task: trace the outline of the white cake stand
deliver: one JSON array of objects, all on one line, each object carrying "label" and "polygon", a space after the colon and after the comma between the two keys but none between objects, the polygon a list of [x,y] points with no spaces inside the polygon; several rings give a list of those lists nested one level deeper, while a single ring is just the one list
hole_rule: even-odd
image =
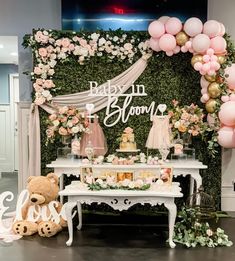
[{"label": "white cake stand", "polygon": [[128,150],[116,149],[117,152],[124,152],[122,153],[129,152],[139,152],[140,150],[141,149],[132,150]]}]

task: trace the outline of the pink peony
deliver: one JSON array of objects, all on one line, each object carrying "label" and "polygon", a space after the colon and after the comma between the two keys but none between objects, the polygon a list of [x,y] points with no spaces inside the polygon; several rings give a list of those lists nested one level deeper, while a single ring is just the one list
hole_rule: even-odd
[{"label": "pink peony", "polygon": [[126,129],[125,127],[124,133],[129,134],[133,133],[133,129],[129,127],[127,127]]},{"label": "pink peony", "polygon": [[68,131],[63,127],[60,127],[59,130],[59,134],[63,136],[64,136],[68,135]]},{"label": "pink peony", "polygon": [[40,75],[42,72],[41,68],[37,67],[34,68],[34,73],[38,75]]},{"label": "pink peony", "polygon": [[70,40],[67,38],[63,38],[61,42],[61,45],[66,48],[70,45]]},{"label": "pink peony", "polygon": [[43,80],[41,79],[36,79],[36,84],[41,85],[43,84]]},{"label": "pink peony", "polygon": [[46,48],[39,48],[39,50],[38,51],[40,56],[45,57],[46,57],[48,53]]},{"label": "pink peony", "polygon": [[36,83],[34,83],[33,86],[36,92],[42,92],[43,90],[42,86],[41,86]]},{"label": "pink peony", "polygon": [[55,87],[55,85],[52,80],[45,80],[44,85],[43,83],[44,88],[50,88]]}]

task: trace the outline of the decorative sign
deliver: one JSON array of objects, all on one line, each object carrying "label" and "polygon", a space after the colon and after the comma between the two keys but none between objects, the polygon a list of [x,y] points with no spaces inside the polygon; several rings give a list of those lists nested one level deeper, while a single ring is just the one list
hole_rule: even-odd
[{"label": "decorative sign", "polygon": [[[60,221],[60,217],[61,217],[65,220],[67,220],[65,213],[65,208],[66,204],[64,204],[60,212],[58,213],[56,209],[58,205],[58,201],[52,201],[47,205],[42,206],[34,205],[33,205],[29,207],[27,216],[25,220],[29,221],[36,222],[39,220],[46,221],[52,221],[58,224]],[[11,225],[10,227],[6,227],[3,222],[3,217],[9,208],[9,207],[4,206],[4,202],[6,201],[11,202],[14,198],[13,192],[7,191],[0,194],[0,234],[5,232],[9,232],[11,229]],[[16,215],[13,222],[23,220],[22,214],[22,210],[25,204],[27,204],[27,203],[29,199],[29,195],[28,190],[23,190],[20,194],[17,201],[16,211]]]},{"label": "decorative sign", "polygon": [[[152,116],[157,114],[158,110],[163,113],[166,109],[166,104],[161,104],[156,107],[155,101],[152,101],[149,106],[129,106],[131,103],[134,97],[147,96],[144,85],[136,85],[132,84],[130,88],[131,88],[131,93],[124,93],[126,89],[126,86],[111,85],[110,81],[108,79],[108,86],[104,85],[98,87],[98,83],[95,81],[89,81],[90,87],[90,92],[89,96],[99,96],[104,97],[104,96],[108,97],[108,103],[106,109],[106,115],[104,119],[104,123],[106,127],[111,127],[115,125],[120,121],[126,123],[130,116],[137,116],[143,114],[150,114],[150,119]],[[124,97],[123,101],[122,106],[118,105],[119,97]]]}]

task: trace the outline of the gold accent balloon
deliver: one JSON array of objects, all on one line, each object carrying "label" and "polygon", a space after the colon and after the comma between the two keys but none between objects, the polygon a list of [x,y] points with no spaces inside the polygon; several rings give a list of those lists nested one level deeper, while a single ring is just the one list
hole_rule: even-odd
[{"label": "gold accent balloon", "polygon": [[212,98],[216,98],[220,96],[221,92],[220,86],[217,82],[213,82],[209,84],[208,89],[209,96]]},{"label": "gold accent balloon", "polygon": [[204,77],[207,81],[212,82],[216,81],[216,74],[214,75],[205,75]]},{"label": "gold accent balloon", "polygon": [[194,55],[191,60],[191,64],[193,67],[196,62],[200,62],[203,63],[203,56],[198,54],[196,55]]},{"label": "gold accent balloon", "polygon": [[209,99],[206,103],[205,107],[208,113],[213,113],[215,110],[217,103],[215,99]]},{"label": "gold accent balloon", "polygon": [[176,39],[177,45],[181,46],[185,45],[185,43],[189,40],[189,36],[184,32],[182,31],[177,34],[176,35]]},{"label": "gold accent balloon", "polygon": [[217,55],[218,60],[219,64],[222,64],[226,62],[226,57],[222,55]]}]

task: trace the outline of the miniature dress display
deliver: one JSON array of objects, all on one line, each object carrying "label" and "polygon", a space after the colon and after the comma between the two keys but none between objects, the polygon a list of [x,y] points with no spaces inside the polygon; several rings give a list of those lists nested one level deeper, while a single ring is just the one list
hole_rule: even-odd
[{"label": "miniature dress display", "polygon": [[156,149],[167,148],[171,147],[170,134],[169,119],[168,115],[164,116],[156,116],[156,115],[152,117],[153,124],[150,130],[146,144],[146,147],[149,149]]},{"label": "miniature dress display", "polygon": [[[106,139],[104,135],[103,131],[99,123],[97,114],[96,116],[95,114],[94,117],[93,122],[91,122],[89,124],[90,133],[85,133],[82,135],[80,147],[80,152],[81,156],[87,156],[86,153],[86,148],[89,142],[89,146],[93,145],[94,155],[94,156],[98,156],[102,155],[102,156],[106,154],[107,150],[107,146]],[[91,117],[90,120],[91,121]]]}]

